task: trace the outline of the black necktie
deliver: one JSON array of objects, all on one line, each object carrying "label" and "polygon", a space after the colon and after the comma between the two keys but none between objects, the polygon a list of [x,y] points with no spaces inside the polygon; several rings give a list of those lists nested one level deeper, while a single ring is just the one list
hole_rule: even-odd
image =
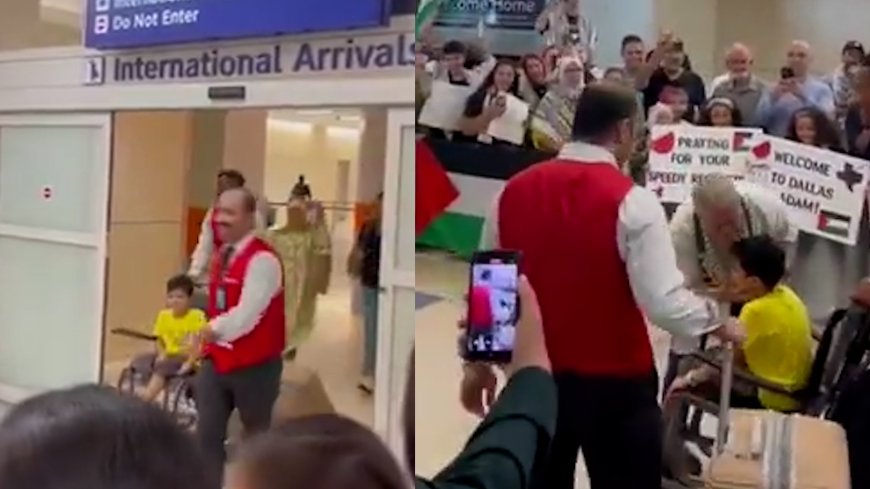
[{"label": "black necktie", "polygon": [[220,276],[223,277],[226,273],[230,261],[234,252],[234,247],[231,245],[226,245],[221,252],[220,261]]}]

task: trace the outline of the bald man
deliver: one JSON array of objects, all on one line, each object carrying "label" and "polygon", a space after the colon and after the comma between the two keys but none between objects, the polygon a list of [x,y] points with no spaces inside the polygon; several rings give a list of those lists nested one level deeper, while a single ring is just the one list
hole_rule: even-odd
[{"label": "bald man", "polygon": [[753,57],[749,47],[740,43],[735,43],[725,51],[725,57],[726,73],[715,78],[711,84],[709,92],[712,98],[729,98],[740,112],[744,125],[755,126],[759,124],[757,117],[757,109],[760,99],[767,89],[765,83],[752,73]]},{"label": "bald man", "polygon": [[806,41],[793,41],[788,49],[786,64],[780,74],[780,78],[769,92],[765,93],[761,98],[758,107],[758,118],[761,125],[771,134],[782,137],[787,135],[789,124],[794,113],[804,107],[811,106],[815,107],[827,114],[833,119],[835,112],[834,94],[829,84],[810,75],[810,69],[812,58],[811,46]]},{"label": "bald man", "polygon": [[224,449],[228,421],[232,412],[237,410],[247,436],[270,427],[273,407],[278,397],[283,366],[282,355],[285,345],[285,316],[282,269],[278,256],[272,248],[255,234],[257,207],[257,198],[246,188],[234,188],[222,192],[215,207],[215,226],[222,243],[211,259],[209,277],[208,324],[203,333],[203,362],[199,372],[195,391],[198,411],[197,433],[202,449],[217,477],[222,474],[225,461]]}]

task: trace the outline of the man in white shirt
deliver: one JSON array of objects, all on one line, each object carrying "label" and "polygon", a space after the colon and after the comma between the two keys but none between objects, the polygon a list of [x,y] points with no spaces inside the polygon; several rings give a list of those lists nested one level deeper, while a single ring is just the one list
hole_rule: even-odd
[{"label": "man in white shirt", "polygon": [[[718,301],[723,315],[737,315],[740,303],[734,304],[734,295],[728,287],[733,270],[737,265],[730,248],[740,239],[765,234],[771,236],[786,252],[788,267],[794,259],[798,228],[789,220],[787,208],[773,192],[748,181],[734,182],[725,175],[711,175],[695,186],[691,197],[677,207],[670,223],[670,229],[679,269],[685,277],[686,286]],[[678,364],[681,356],[692,352],[700,346],[698,338],[675,335],[672,342],[672,351],[665,380],[665,390],[678,372]]]},{"label": "man in white shirt", "polygon": [[[572,489],[579,448],[583,449],[592,487],[651,489],[661,487],[661,413],[657,400],[658,381],[646,318],[671,333],[696,336],[711,332],[727,340],[740,340],[743,330],[736,321],[721,322],[716,303],[687,289],[677,264],[664,212],[653,192],[636,185],[618,169],[633,152],[633,120],[637,107],[631,90],[610,84],[592,84],[580,95],[573,127],[573,139],[555,160],[534,165],[507,182],[486,222],[482,247],[520,250],[523,270],[540,299],[547,345],[559,391],[560,412],[550,458],[532,487],[550,489]],[[490,365],[468,364],[463,382],[462,400],[467,409],[480,413],[496,382]]]},{"label": "man in white shirt", "polygon": [[234,188],[222,192],[215,208],[216,229],[223,244],[210,265],[207,315],[210,321],[202,333],[203,359],[197,378],[196,398],[198,411],[197,435],[203,451],[217,476],[223,472],[225,461],[224,450],[228,421],[233,411],[238,410],[246,435],[265,430],[270,426],[273,407],[279,393],[283,363],[282,356],[286,341],[283,274],[280,261],[274,250],[255,234],[257,206],[255,195],[243,188]]},{"label": "man in white shirt", "polygon": [[[214,251],[220,248],[222,244],[216,225],[216,214],[213,207],[207,211],[203,219],[197,244],[191,257],[188,275],[195,280],[199,280],[203,278]],[[220,171],[217,178],[216,199],[226,190],[244,187],[246,182],[244,176],[237,170],[228,169]],[[266,229],[266,214],[268,210],[263,208],[263,203],[257,200],[256,229],[260,231]]]}]

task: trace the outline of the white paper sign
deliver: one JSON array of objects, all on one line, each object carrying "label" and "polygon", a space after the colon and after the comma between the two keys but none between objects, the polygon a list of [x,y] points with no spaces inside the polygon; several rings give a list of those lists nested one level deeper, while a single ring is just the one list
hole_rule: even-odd
[{"label": "white paper sign", "polygon": [[432,84],[430,95],[423,107],[417,122],[421,125],[447,130],[458,130],[460,121],[468,98],[473,92],[470,86],[454,85],[444,81],[436,80]]},{"label": "white paper sign", "polygon": [[681,203],[690,195],[693,185],[706,175],[713,174],[723,174],[740,180],[746,175],[748,156],[751,150],[763,137],[762,130],[750,128],[719,128],[695,126],[687,124],[679,125],[657,125],[652,127],[650,140],[647,181],[647,188],[655,192],[663,203]]},{"label": "white paper sign", "polygon": [[769,137],[767,141],[753,149],[753,157],[750,163],[750,179],[776,192],[789,209],[791,219],[803,231],[821,236],[841,243],[855,245],[860,225],[870,169],[868,161],[775,137]]},{"label": "white paper sign", "polygon": [[528,118],[529,110],[528,104],[511,94],[504,94],[506,103],[506,108],[504,113],[499,117],[492,120],[488,127],[487,134],[494,138],[510,142],[519,145],[523,144],[525,133],[525,124]]}]

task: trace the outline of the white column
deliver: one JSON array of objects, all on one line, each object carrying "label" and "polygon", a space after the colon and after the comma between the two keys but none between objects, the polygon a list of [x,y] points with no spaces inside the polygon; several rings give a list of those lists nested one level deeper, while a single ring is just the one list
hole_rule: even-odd
[{"label": "white column", "polygon": [[656,0],[655,11],[656,23],[659,30],[670,30],[683,40],[695,72],[708,80],[720,70],[716,64],[717,38],[717,16],[718,0]]},{"label": "white column", "polygon": [[354,197],[356,201],[363,202],[372,200],[379,192],[383,191],[383,186],[386,152],[386,140],[387,110],[383,108],[364,109],[364,126],[360,138],[358,163],[355,167],[356,173],[356,193]]},{"label": "white column", "polygon": [[246,186],[256,193],[262,195],[264,191],[264,177],[266,157],[267,125],[268,110],[232,110],[227,112],[224,127],[223,168],[239,170],[247,180]]}]

